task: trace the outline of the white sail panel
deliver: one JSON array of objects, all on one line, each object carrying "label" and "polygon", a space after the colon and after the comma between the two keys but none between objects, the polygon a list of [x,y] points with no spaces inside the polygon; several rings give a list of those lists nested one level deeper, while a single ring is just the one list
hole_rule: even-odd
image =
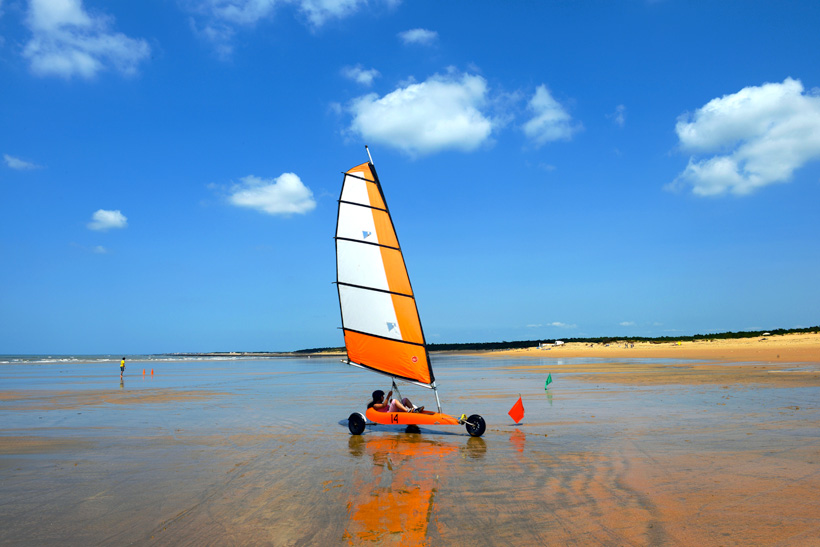
[{"label": "white sail panel", "polygon": [[368,207],[341,203],[339,207],[337,237],[370,243],[379,244],[379,238],[372,210]]},{"label": "white sail panel", "polygon": [[339,293],[341,304],[343,324],[345,328],[386,338],[402,340],[401,330],[391,295],[386,293],[341,285],[339,285]]},{"label": "white sail panel", "polygon": [[368,182],[358,177],[363,177],[365,173],[357,172],[352,177],[349,173],[345,176],[343,188],[341,196],[342,201],[367,205],[371,205],[367,186]]},{"label": "white sail panel", "polygon": [[338,281],[344,283],[386,291],[390,290],[382,256],[381,247],[343,240],[337,240],[337,253]]}]

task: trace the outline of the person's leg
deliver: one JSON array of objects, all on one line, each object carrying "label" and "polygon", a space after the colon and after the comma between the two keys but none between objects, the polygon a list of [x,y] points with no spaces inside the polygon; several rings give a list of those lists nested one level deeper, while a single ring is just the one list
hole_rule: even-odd
[{"label": "person's leg", "polygon": [[420,407],[416,407],[409,399],[410,398],[404,398],[402,401],[403,405],[409,410],[406,411],[411,412],[421,412],[424,410],[424,406]]},{"label": "person's leg", "polygon": [[410,410],[399,401],[396,399],[392,399],[390,403],[389,412],[409,412]]}]

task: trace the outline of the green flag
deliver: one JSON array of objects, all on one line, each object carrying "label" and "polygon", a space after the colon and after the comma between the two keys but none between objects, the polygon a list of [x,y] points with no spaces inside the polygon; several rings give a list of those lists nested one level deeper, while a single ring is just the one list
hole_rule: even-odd
[{"label": "green flag", "polygon": [[551,374],[552,373],[548,374],[548,378],[546,380],[545,386],[545,390],[547,389],[549,384],[552,382]]}]

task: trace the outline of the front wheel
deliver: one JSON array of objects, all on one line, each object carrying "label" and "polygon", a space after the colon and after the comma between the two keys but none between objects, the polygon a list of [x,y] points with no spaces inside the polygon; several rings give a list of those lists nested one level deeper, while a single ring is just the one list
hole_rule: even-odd
[{"label": "front wheel", "polygon": [[486,425],[484,419],[479,415],[471,415],[466,422],[466,427],[467,431],[470,435],[474,437],[478,437],[482,436],[486,429]]},{"label": "front wheel", "polygon": [[365,420],[364,416],[360,413],[354,413],[349,416],[348,420],[348,424],[349,430],[352,435],[361,435],[365,429]]}]

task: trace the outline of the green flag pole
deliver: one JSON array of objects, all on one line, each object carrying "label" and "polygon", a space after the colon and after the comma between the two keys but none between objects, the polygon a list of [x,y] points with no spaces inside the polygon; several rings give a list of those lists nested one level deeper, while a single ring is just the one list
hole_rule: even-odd
[{"label": "green flag pole", "polygon": [[545,390],[548,389],[549,384],[552,382],[551,374],[552,373],[548,374],[548,378],[546,380],[545,386]]}]

